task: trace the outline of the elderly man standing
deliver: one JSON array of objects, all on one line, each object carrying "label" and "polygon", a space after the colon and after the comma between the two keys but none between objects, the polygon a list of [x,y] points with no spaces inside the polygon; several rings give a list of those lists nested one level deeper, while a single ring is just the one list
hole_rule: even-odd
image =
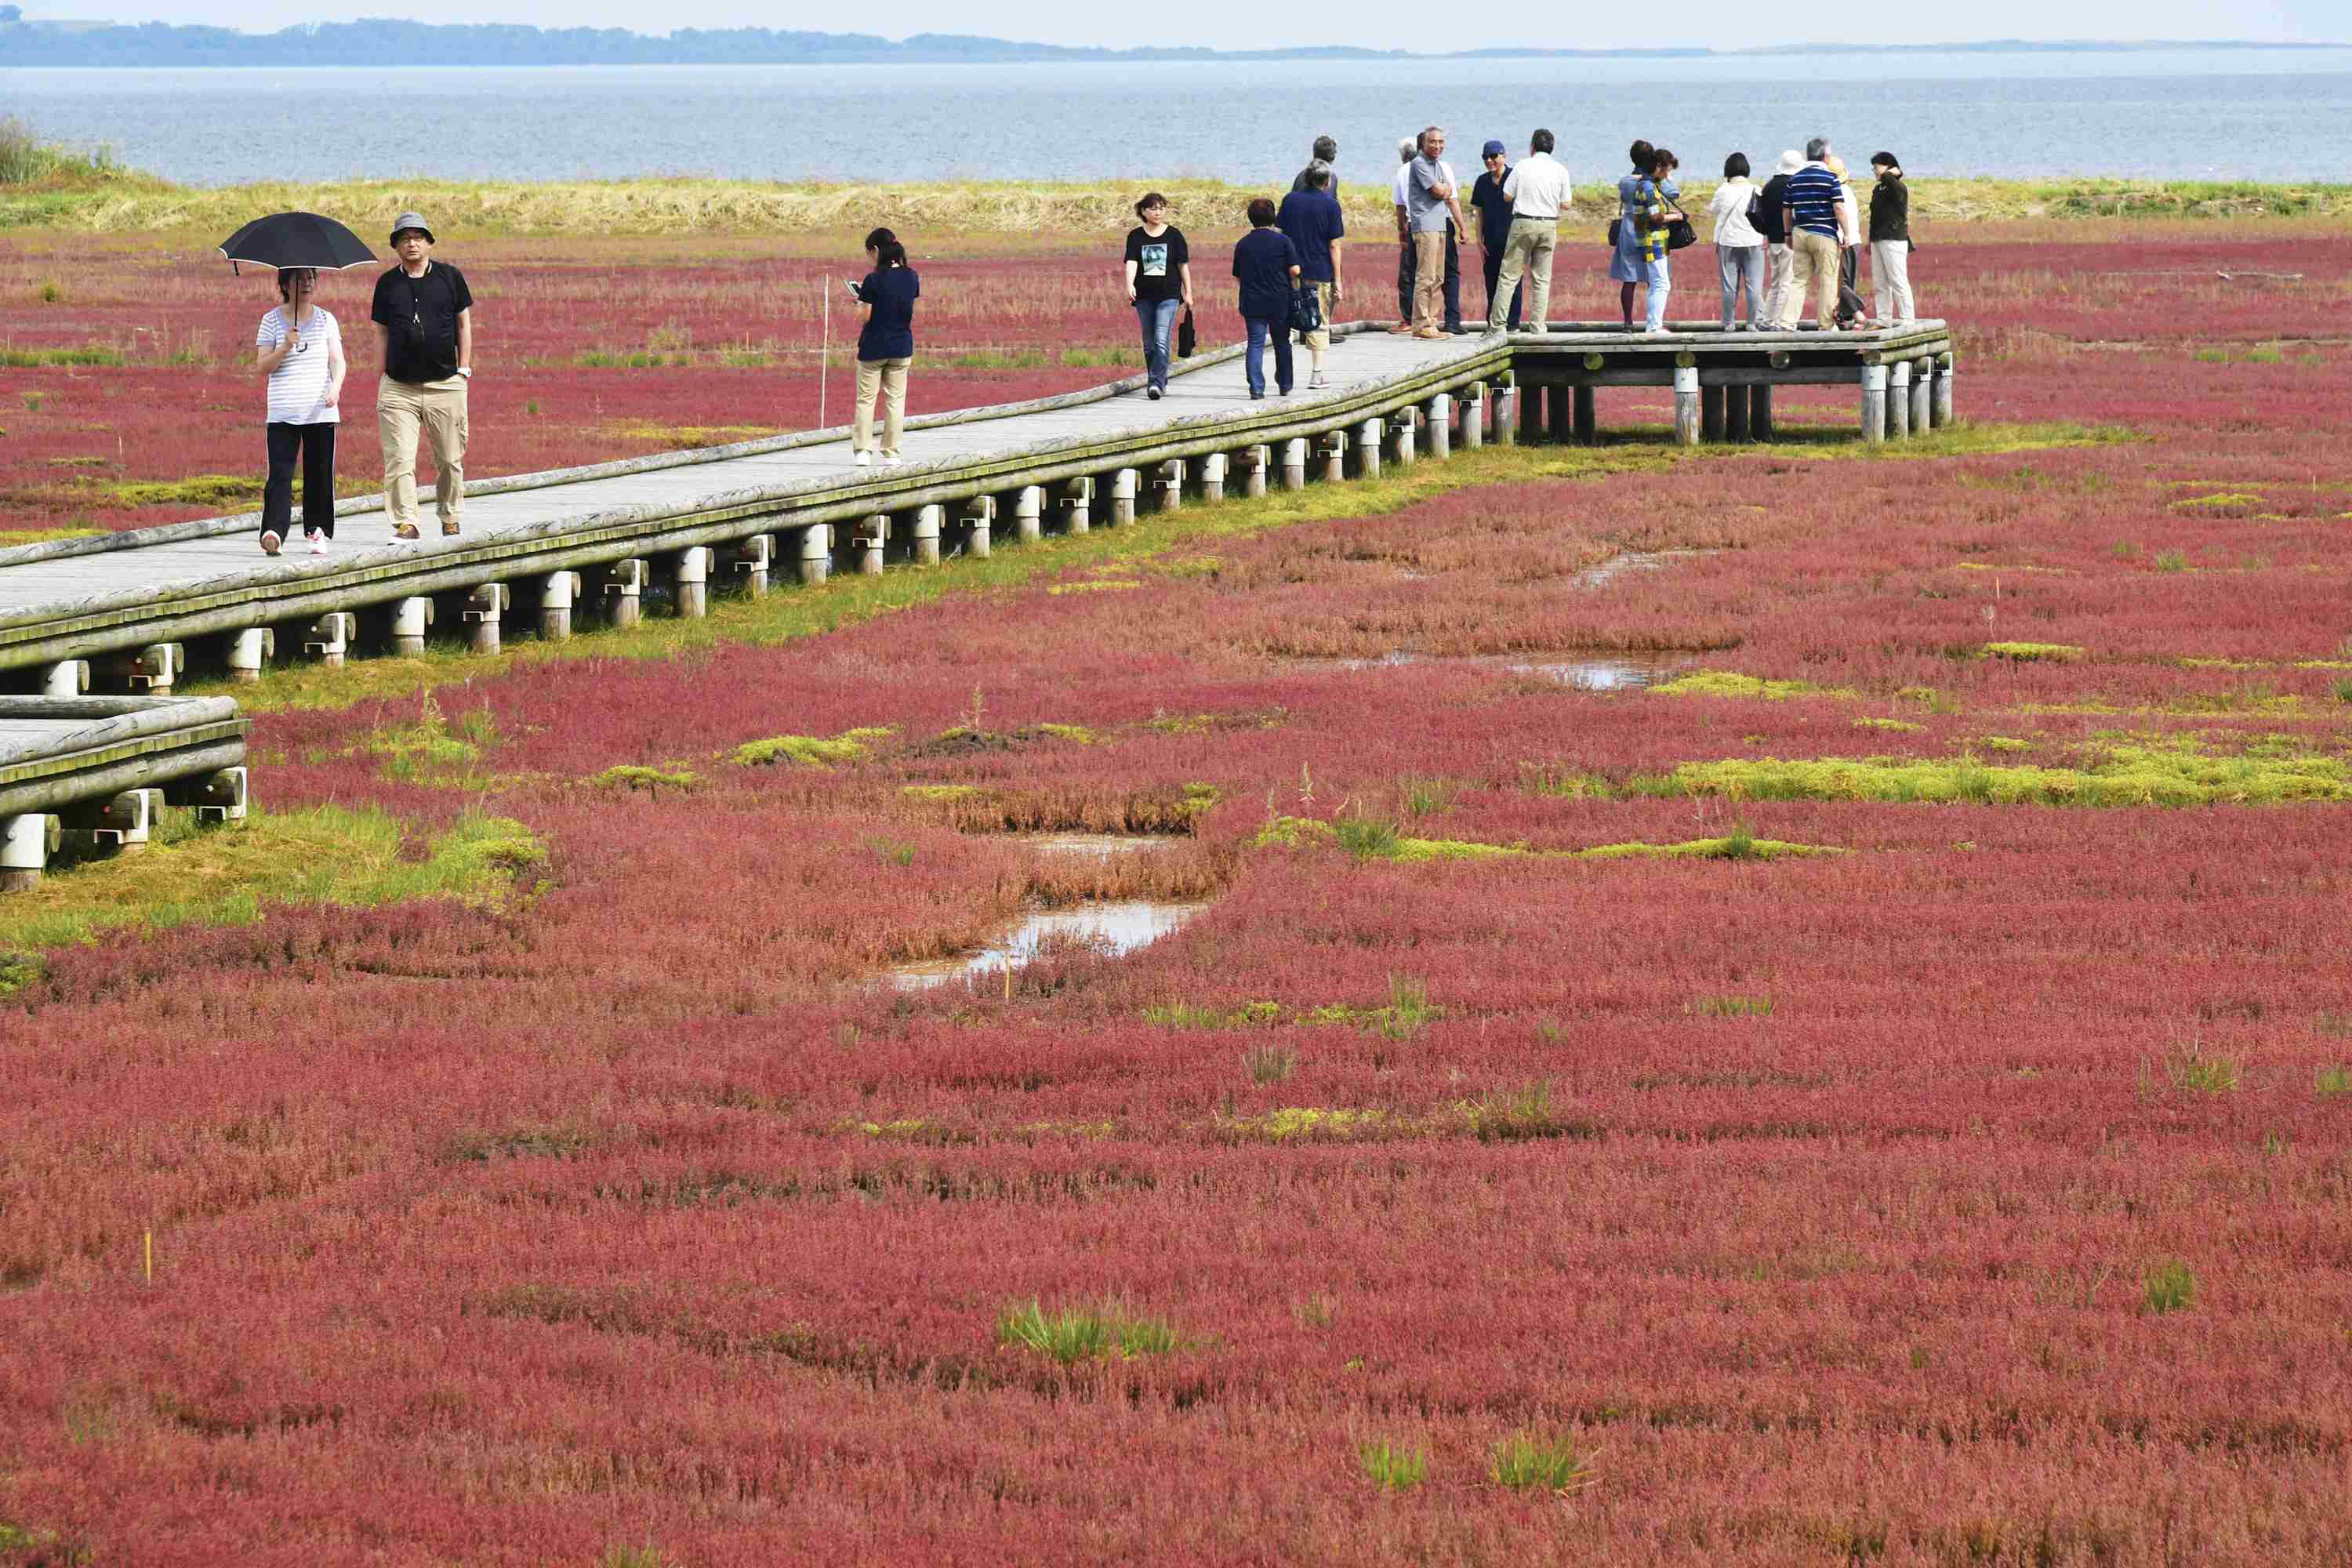
[{"label": "elderly man standing", "polygon": [[1518,284],[1523,272],[1530,279],[1528,330],[1542,333],[1546,329],[1559,219],[1572,199],[1569,172],[1552,157],[1556,137],[1549,129],[1538,129],[1531,134],[1529,155],[1509,170],[1501,191],[1512,212],[1496,283],[1491,289],[1486,331],[1500,331],[1505,325],[1501,304],[1506,299],[1517,307]]},{"label": "elderly man standing", "polygon": [[1792,256],[1791,285],[1782,318],[1775,324],[1781,331],[1794,330],[1809,292],[1811,298],[1818,329],[1830,330],[1834,326],[1840,277],[1843,217],[1839,208],[1848,199],[1843,184],[1826,163],[1831,147],[1826,138],[1815,137],[1806,144],[1806,162],[1790,180],[1784,197]]},{"label": "elderly man standing", "polygon": [[[1295,177],[1290,191],[1295,195],[1307,191],[1311,187],[1310,175],[1318,163],[1329,170],[1336,161],[1338,144],[1333,137],[1324,133],[1314,140],[1309,162]],[[1336,197],[1336,175],[1335,172],[1328,182]]]},{"label": "elderly man standing", "polygon": [[1447,139],[1442,127],[1429,126],[1420,134],[1418,155],[1406,167],[1406,216],[1414,258],[1412,335],[1423,340],[1446,336],[1441,325],[1444,304],[1449,222],[1460,229],[1467,229],[1450,169],[1441,161]]},{"label": "elderly man standing", "polygon": [[420,426],[430,443],[436,467],[436,506],[443,536],[459,534],[473,341],[470,289],[458,268],[431,258],[435,237],[422,215],[407,211],[395,221],[390,239],[400,264],[378,278],[371,315],[378,329],[383,374],[379,384],[378,416],[387,507],[396,540],[419,538],[415,472]]},{"label": "elderly man standing", "polygon": [[1412,165],[1418,153],[1418,137],[1407,136],[1398,143],[1399,163],[1391,186],[1399,244],[1397,279],[1399,321],[1390,331],[1407,334],[1412,331],[1415,255],[1410,218],[1409,184]]}]

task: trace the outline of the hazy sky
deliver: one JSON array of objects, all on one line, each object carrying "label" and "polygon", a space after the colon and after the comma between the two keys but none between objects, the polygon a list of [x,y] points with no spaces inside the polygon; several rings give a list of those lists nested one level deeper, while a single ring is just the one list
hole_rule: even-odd
[{"label": "hazy sky", "polygon": [[[559,5],[522,0],[381,0],[326,10],[289,0],[19,0],[27,16],[205,23],[264,32],[299,22],[390,15],[430,22],[518,22],[547,26],[610,26],[646,30],[752,25],[887,36],[938,30],[1086,46],[1194,45],[1242,49],[1318,42],[1435,49],[1510,43],[1515,34],[1432,38],[1426,27],[1432,15],[1466,18],[1477,11],[1433,6],[1424,0],[1358,0],[1339,9],[1270,6],[1262,0],[1192,0],[1183,6],[1118,6],[1069,0],[998,0],[984,8],[964,0],[900,0],[877,22],[859,5],[762,6],[738,0],[669,0],[651,9],[640,0],[567,0]],[[2342,0],[2294,0],[2216,5],[2210,0],[1976,0],[1961,11],[1935,6],[1822,6],[1873,30],[1845,34],[1851,41],[1913,43],[1990,38],[2239,38],[2274,41],[2339,41],[2352,35]],[[1641,7],[1598,8],[1526,41],[1551,48],[1665,44],[1735,47],[1769,43],[1834,40],[1839,35],[1825,21],[1798,26],[1778,37],[1759,32],[1759,24],[1788,14],[1788,8],[1745,0],[1685,0],[1671,9],[1671,35],[1646,33]],[[1317,37],[1318,19],[1329,17],[1345,29],[1338,38]],[[1520,22],[1508,6],[1493,9],[1506,28]]]}]

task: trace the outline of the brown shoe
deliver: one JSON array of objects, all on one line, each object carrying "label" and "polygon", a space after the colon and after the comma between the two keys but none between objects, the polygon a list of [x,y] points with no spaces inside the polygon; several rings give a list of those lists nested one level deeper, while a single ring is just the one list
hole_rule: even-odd
[{"label": "brown shoe", "polygon": [[259,535],[259,548],[266,556],[274,556],[278,555],[282,541],[279,534],[275,530],[266,530]]},{"label": "brown shoe", "polygon": [[443,519],[440,525],[441,532],[444,537],[457,537],[460,532],[460,524],[457,520]]},{"label": "brown shoe", "polygon": [[1391,335],[1409,335],[1416,330],[1410,321],[1400,323],[1387,330]]},{"label": "brown shoe", "polygon": [[1437,329],[1420,329],[1414,331],[1411,335],[1416,339],[1424,341],[1443,339],[1450,335]]},{"label": "brown shoe", "polygon": [[395,526],[393,531],[393,535],[395,540],[407,541],[415,541],[421,537],[415,523],[402,523]]}]

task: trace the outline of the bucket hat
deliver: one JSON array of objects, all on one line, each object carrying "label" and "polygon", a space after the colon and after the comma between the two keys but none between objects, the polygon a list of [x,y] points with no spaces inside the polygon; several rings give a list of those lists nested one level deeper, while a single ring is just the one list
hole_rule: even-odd
[{"label": "bucket hat", "polygon": [[404,231],[414,229],[423,233],[429,242],[438,243],[436,237],[423,215],[415,211],[403,212],[395,220],[391,230],[391,239],[396,243],[398,236]]}]

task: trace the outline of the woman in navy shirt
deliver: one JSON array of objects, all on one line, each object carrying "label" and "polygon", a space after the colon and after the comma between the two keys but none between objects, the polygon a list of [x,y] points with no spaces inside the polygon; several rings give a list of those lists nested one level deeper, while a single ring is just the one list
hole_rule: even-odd
[{"label": "woman in navy shirt", "polygon": [[1277,211],[1272,200],[1259,196],[1248,203],[1247,215],[1253,229],[1235,247],[1231,274],[1238,282],[1238,304],[1249,334],[1244,367],[1252,399],[1265,397],[1262,351],[1270,341],[1274,346],[1278,394],[1287,395],[1293,389],[1294,365],[1288,329],[1292,300],[1301,272],[1298,254],[1291,239],[1274,226]]},{"label": "woman in navy shirt", "polygon": [[908,267],[905,248],[888,227],[873,229],[864,244],[873,269],[854,290],[862,306],[853,437],[855,466],[870,467],[874,460],[873,409],[877,390],[885,400],[881,460],[885,467],[899,465],[908,377],[914,348],[911,326],[914,304],[919,294],[919,275]]}]

